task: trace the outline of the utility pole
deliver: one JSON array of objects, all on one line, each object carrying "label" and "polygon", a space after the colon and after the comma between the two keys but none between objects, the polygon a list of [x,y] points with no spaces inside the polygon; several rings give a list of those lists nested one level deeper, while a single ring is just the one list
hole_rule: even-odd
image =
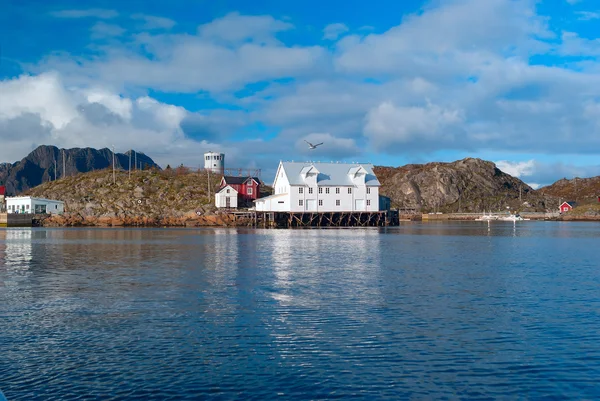
[{"label": "utility pole", "polygon": [[64,149],[62,150],[63,162],[63,178],[66,177],[66,163]]},{"label": "utility pole", "polygon": [[131,156],[132,150],[130,150],[129,155],[129,180],[131,177]]},{"label": "utility pole", "polygon": [[113,176],[113,184],[116,184],[115,169],[115,157],[114,146],[113,144],[112,151],[112,158]]},{"label": "utility pole", "polygon": [[57,179],[57,161],[55,156],[54,161],[54,168],[55,166],[54,173],[54,181],[58,180]]},{"label": "utility pole", "polygon": [[210,178],[210,169],[207,169],[208,186],[208,192],[209,202],[211,197]]},{"label": "utility pole", "polygon": [[522,201],[522,185],[519,185],[519,199],[521,203]]},{"label": "utility pole", "polygon": [[135,152],[134,155],[135,161],[134,165],[134,169],[137,169],[137,152]]}]

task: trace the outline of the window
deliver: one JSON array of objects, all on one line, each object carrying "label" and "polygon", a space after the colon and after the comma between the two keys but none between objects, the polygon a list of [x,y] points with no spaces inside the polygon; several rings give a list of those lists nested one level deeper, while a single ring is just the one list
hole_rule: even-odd
[{"label": "window", "polygon": [[227,193],[229,194],[230,193],[230,189],[227,189],[226,192]]},{"label": "window", "polygon": [[298,193],[301,194],[303,194],[303,190],[304,188],[303,187],[299,187],[298,189]]},{"label": "window", "polygon": [[30,206],[31,205],[26,205],[26,209],[29,210]]},{"label": "window", "polygon": [[322,194],[323,190],[323,188],[321,187],[318,188],[318,193],[321,194]]},{"label": "window", "polygon": [[352,192],[352,188],[349,187],[348,190],[348,194],[351,194]]},{"label": "window", "polygon": [[336,189],[336,194],[340,194],[340,189],[338,186]]},{"label": "window", "polygon": [[253,189],[252,187],[248,187],[247,189],[247,193],[248,195],[252,195],[253,193]]},{"label": "window", "polygon": [[367,201],[367,206],[370,206],[371,204],[371,200],[367,199],[366,203]]},{"label": "window", "polygon": [[311,194],[313,194],[313,188],[311,187],[308,188],[308,193]]},{"label": "window", "polygon": [[303,201],[301,198],[299,201],[299,206],[303,206]]},{"label": "window", "polygon": [[321,199],[319,199],[318,204],[319,206],[323,206],[323,200]]},{"label": "window", "polygon": [[336,200],[336,206],[340,206],[340,200],[338,200],[340,199]]},{"label": "window", "polygon": [[368,194],[372,193],[370,192],[371,188],[367,188],[367,194]]},{"label": "window", "polygon": [[328,194],[330,193],[330,188],[326,188],[325,190],[327,195]]}]

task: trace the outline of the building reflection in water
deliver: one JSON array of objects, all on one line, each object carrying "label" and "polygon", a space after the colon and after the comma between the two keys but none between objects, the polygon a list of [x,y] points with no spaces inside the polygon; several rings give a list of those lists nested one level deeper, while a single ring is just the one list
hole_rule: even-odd
[{"label": "building reflection in water", "polygon": [[22,229],[18,228],[10,228],[6,229],[0,229],[0,266],[5,266],[15,268],[29,268],[32,260],[32,234],[33,230],[29,228]]}]

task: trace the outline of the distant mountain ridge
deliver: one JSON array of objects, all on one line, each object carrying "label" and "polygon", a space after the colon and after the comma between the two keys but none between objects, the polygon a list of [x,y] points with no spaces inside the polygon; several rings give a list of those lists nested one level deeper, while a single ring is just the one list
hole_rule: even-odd
[{"label": "distant mountain ridge", "polygon": [[[55,146],[42,145],[35,149],[20,161],[13,163],[0,163],[0,185],[6,185],[7,195],[13,196],[46,182],[66,176],[71,176],[81,173],[112,167],[113,153],[110,149],[79,148],[61,149]],[[142,169],[151,167],[160,168],[151,158],[140,152],[131,151],[132,155],[132,169],[135,169],[134,162],[137,158],[137,168]],[[129,152],[125,153],[115,153],[115,166],[119,169],[129,169]]]}]

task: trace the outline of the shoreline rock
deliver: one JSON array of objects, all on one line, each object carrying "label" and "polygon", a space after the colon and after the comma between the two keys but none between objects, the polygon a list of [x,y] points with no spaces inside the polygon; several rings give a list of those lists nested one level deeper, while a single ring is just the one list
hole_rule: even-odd
[{"label": "shoreline rock", "polygon": [[36,216],[36,225],[42,227],[242,227],[251,226],[253,222],[250,218],[238,217],[228,213],[196,215],[188,214],[181,216],[164,216],[157,218],[142,216],[83,216],[77,213],[66,213],[62,215],[50,215]]}]

